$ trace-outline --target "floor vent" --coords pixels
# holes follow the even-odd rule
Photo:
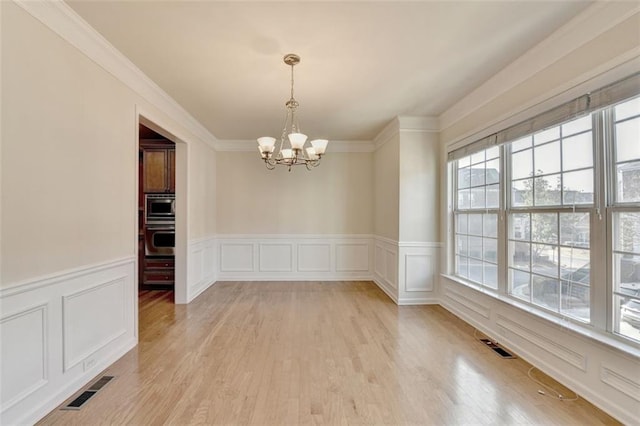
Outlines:
[[[104,376],[99,379],[92,385],[90,386],[89,391],[96,391],[100,390],[114,378],[114,376]]]
[[[103,376],[95,382],[86,390],[69,403],[61,408],[63,410],[80,410],[82,406],[115,377],[113,376]]]
[[[481,339],[479,340],[492,350],[503,358],[510,359],[516,358],[516,356],[512,354],[497,344],[488,339]]]

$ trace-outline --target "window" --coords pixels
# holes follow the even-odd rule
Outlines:
[[[498,289],[497,260],[498,237],[497,232],[497,222],[499,203],[500,160],[498,147],[494,147],[463,158],[458,161],[457,176],[457,201],[455,235],[456,273],[460,276],[474,282],[494,289]]]
[[[610,111],[614,129],[614,147],[613,152],[615,183],[612,212],[613,231],[613,261],[614,331],[619,334],[640,341],[640,97],[618,105]]]
[[[640,343],[640,103],[639,74],[500,132],[450,154],[453,180],[453,198],[454,274],[464,281],[480,285],[539,310]]]
[[[590,320],[590,219],[594,206],[594,173],[592,125],[591,114],[524,137],[507,145],[508,158],[511,166],[511,192],[510,205],[512,213],[508,217],[508,266],[509,294],[543,308],[586,322]]]

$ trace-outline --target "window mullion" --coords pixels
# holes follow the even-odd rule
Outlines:
[[[510,161],[508,160],[510,149],[510,145],[506,144],[500,147],[500,165],[501,169],[500,178],[500,189],[503,195],[500,198],[498,218],[498,292],[504,295],[508,293],[508,234],[508,226],[507,213],[510,202],[511,187],[510,182]]]
[[[610,308],[612,305],[610,269],[605,265],[610,265],[610,243],[607,230],[610,216],[606,211],[607,185],[607,166],[607,147],[607,142],[611,139],[606,136],[610,130],[611,121],[606,118],[604,113],[594,113],[593,118],[594,172],[595,177],[594,196],[595,207],[590,219],[590,235],[591,257],[590,261],[591,289],[591,299],[590,308],[592,325],[596,328],[604,331],[612,329],[612,317]],[[601,261],[606,258],[606,262]]]

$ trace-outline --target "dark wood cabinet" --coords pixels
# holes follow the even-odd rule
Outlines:
[[[161,258],[156,258],[146,257],[144,263],[143,280],[143,284],[147,289],[151,287],[161,288],[173,288],[174,280],[174,275],[175,265],[173,257]]]
[[[168,182],[169,192],[175,193],[175,162],[176,164],[175,157],[175,149],[169,149],[168,152]]]
[[[144,168],[143,189],[144,193],[175,193],[175,148],[162,148],[150,147],[148,148],[143,146],[143,162]]]

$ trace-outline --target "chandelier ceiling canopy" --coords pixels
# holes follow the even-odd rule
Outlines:
[[[291,170],[292,166],[304,165],[309,170],[319,165],[328,145],[328,139],[316,139],[311,141],[310,146],[304,147],[308,137],[301,132],[296,113],[299,104],[294,97],[294,66],[300,62],[300,57],[295,54],[286,54],[283,62],[291,67],[291,86],[290,99],[285,103],[286,109],[283,129],[276,152],[276,138],[265,136],[257,139],[259,152],[268,169],[273,170],[278,165],[282,165]]]

